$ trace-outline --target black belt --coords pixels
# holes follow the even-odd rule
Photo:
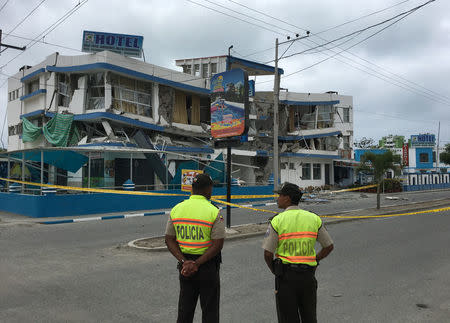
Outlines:
[[[306,264],[284,264],[282,265],[286,267],[295,271],[313,271],[315,270],[315,266],[311,266]]]

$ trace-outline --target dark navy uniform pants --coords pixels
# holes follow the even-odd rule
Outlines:
[[[317,299],[317,281],[315,277],[315,271],[313,267],[310,269],[294,269],[284,265],[284,271],[282,275],[277,277],[275,283],[278,320],[281,323],[317,323],[316,307]]]
[[[200,296],[200,304],[202,311],[202,323],[219,323],[219,317],[220,285],[220,277],[219,273],[220,263],[217,259],[213,259],[200,266],[198,272],[194,275],[190,277],[185,277],[180,274],[179,276],[180,284],[180,290],[178,308],[178,316],[177,323],[192,323],[198,299]]]

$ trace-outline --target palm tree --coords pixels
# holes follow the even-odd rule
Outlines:
[[[387,170],[391,169],[398,170],[398,167],[393,163],[397,163],[400,161],[401,157],[392,153],[393,152],[389,150],[382,154],[376,154],[372,152],[368,152],[364,153],[361,157],[361,161],[360,165],[357,169],[357,171],[369,171],[374,173],[374,179],[377,186],[377,209],[381,208],[380,207],[380,185],[382,181]]]

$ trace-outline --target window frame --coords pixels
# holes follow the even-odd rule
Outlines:
[[[311,167],[311,163],[303,163],[302,166],[302,180],[311,180],[312,176]],[[305,173],[305,169],[307,170],[306,175]]]
[[[322,173],[321,175],[322,168],[321,163],[312,163],[312,179],[315,180],[319,180],[323,179],[321,177]],[[318,176],[316,176],[317,174],[317,169],[318,171]]]

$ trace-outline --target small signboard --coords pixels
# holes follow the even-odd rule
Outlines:
[[[110,33],[90,31],[84,31],[83,33],[82,52],[98,52],[108,50],[125,56],[136,57],[140,58],[142,56],[143,36]]]
[[[248,98],[249,94],[248,77],[247,73],[241,69],[232,69],[234,70],[216,74],[211,79],[211,135],[215,138],[225,138],[244,135],[248,129],[248,108],[249,102]]]
[[[201,170],[195,170],[183,169],[182,171],[181,186],[181,190],[187,192],[191,192],[192,188],[192,184],[195,177],[199,174],[203,173],[203,171]]]
[[[402,149],[402,155],[403,165],[405,166],[409,166],[409,150],[408,143],[404,143]]]

